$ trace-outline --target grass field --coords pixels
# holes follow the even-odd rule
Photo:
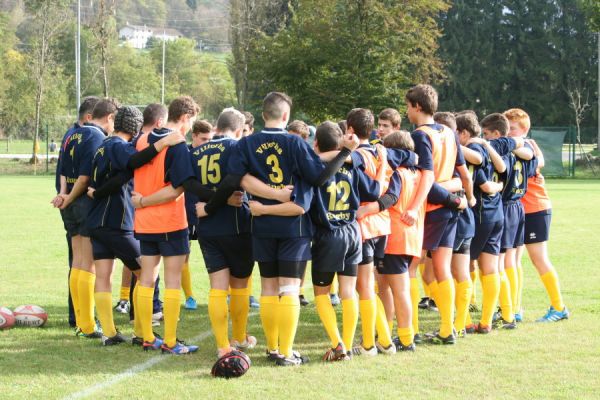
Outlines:
[[[559,272],[565,300],[572,313],[571,320],[554,324],[538,324],[533,322],[549,305],[544,289],[529,261],[525,260],[524,321],[516,331],[495,331],[487,336],[471,336],[450,347],[420,346],[416,353],[354,360],[343,364],[324,364],[318,361],[329,343],[313,305],[303,309],[296,342],[297,349],[311,357],[314,362],[299,368],[274,368],[264,360],[264,340],[257,313],[251,314],[249,330],[259,338],[259,346],[249,353],[254,365],[243,379],[231,381],[215,380],[208,374],[216,357],[206,309],[208,279],[196,244],[191,255],[194,289],[201,304],[198,311],[183,311],[178,336],[189,341],[194,337],[201,347],[199,354],[179,358],[145,353],[128,345],[104,348],[98,342],[77,338],[68,326],[66,302],[67,284],[66,250],[64,233],[59,215],[49,204],[53,191],[53,177],[0,176],[0,208],[4,210],[0,223],[0,304],[11,308],[28,303],[42,305],[51,317],[45,328],[16,328],[0,332],[0,399],[35,398],[53,399],[60,398],[182,398],[233,398],[254,399],[285,398],[317,399],[328,398],[520,398],[598,398],[600,391],[597,366],[600,349],[600,282],[596,252],[600,249],[598,206],[600,202],[600,182],[557,180],[548,184],[554,207],[550,255]],[[421,311],[422,329],[434,330],[438,320],[435,313]],[[129,335],[133,329],[120,313],[116,324]],[[121,284],[119,273],[114,286]],[[259,283],[255,278],[255,293]]]

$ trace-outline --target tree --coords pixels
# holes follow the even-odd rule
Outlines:
[[[25,5],[27,10],[31,16],[31,23],[32,35],[30,38],[31,58],[29,66],[35,83],[35,111],[34,138],[31,163],[37,164],[37,149],[39,148],[38,139],[39,134],[42,103],[44,99],[46,81],[57,75],[57,69],[56,62],[53,51],[53,42],[64,27],[68,15],[67,2],[64,0],[26,0]]]
[[[111,42],[116,41],[116,31],[115,22],[113,16],[115,12],[115,0],[99,0],[95,24],[92,25],[92,31],[95,41],[94,48],[100,51],[100,70],[102,74],[103,93],[105,97],[109,97],[109,81],[108,64],[110,60],[110,54]]]
[[[433,81],[442,75],[441,64],[435,54],[440,33],[434,18],[448,6],[444,1],[432,0],[397,2],[370,0],[339,1],[300,0],[288,27],[272,37],[264,35],[257,49],[258,55],[252,65],[253,79],[261,83],[263,92],[275,89],[285,91],[294,98],[295,110],[305,112],[317,121],[342,118],[354,106],[368,107],[376,111],[389,107],[403,108],[404,104],[404,91],[415,83]]]

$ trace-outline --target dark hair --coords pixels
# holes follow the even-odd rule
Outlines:
[[[92,119],[100,119],[105,117],[111,114],[115,114],[120,106],[117,100],[113,98],[104,98],[97,102],[92,112]]]
[[[391,108],[386,108],[380,112],[378,116],[378,120],[383,120],[390,121],[393,127],[398,128],[400,127],[401,123],[401,116],[399,112],[395,109]]]
[[[291,110],[292,104],[292,100],[287,94],[279,92],[269,92],[263,101],[263,114],[265,119],[270,120],[276,120],[281,118],[283,114],[285,105],[286,103]]]
[[[120,108],[119,108],[115,116],[114,129],[117,132],[123,132],[128,134],[135,135],[139,132],[142,126],[143,120],[143,116],[141,112],[138,108],[131,106],[125,106]]]
[[[347,126],[353,128],[354,132],[358,137],[360,139],[368,139],[374,126],[374,117],[371,110],[363,108],[355,108],[348,113],[346,120]]]
[[[318,148],[321,152],[325,152],[339,149],[343,134],[338,124],[330,121],[325,121],[316,128],[315,138]]]
[[[166,119],[168,111],[165,105],[154,103],[146,106],[143,112],[143,125],[147,126],[156,124],[158,120],[162,118],[164,120]]]
[[[480,136],[481,132],[481,128],[478,121],[477,117],[472,113],[468,112],[466,113],[462,113],[456,116],[456,127],[457,127],[456,131],[459,132],[465,130],[469,132],[470,137],[476,137]]]
[[[510,126],[508,119],[503,114],[499,113],[494,113],[487,116],[481,120],[481,128],[492,131],[498,131],[502,137],[507,136],[508,132],[509,132]]]
[[[433,116],[434,120],[436,123],[444,125],[455,131],[457,130],[457,125],[456,118],[454,114],[450,112],[436,112]]]
[[[243,114],[239,111],[233,108],[225,108],[221,113],[218,118],[216,123],[218,131],[222,132],[227,130],[236,131],[244,126],[245,122],[245,118]]]
[[[198,120],[196,121],[195,121],[192,127],[192,134],[206,134],[211,132],[213,128],[209,121],[205,120]]]
[[[308,125],[304,122],[300,120],[295,120],[289,124],[287,128],[288,132],[293,132],[298,134],[305,140],[309,137],[310,133]]]
[[[340,128],[343,134],[345,134],[347,129],[347,124],[346,120],[340,120],[339,122],[338,120],[338,125]]]
[[[245,124],[250,126],[252,129],[255,121],[253,114],[247,111],[243,111],[242,114],[244,115],[245,119]]]
[[[383,139],[383,143],[386,148],[394,148],[405,149],[409,150],[414,151],[415,145],[411,135],[408,131],[402,130],[400,131],[396,131],[388,135]]]
[[[188,96],[182,96],[175,99],[170,103],[168,111],[168,121],[173,122],[178,122],[183,115],[188,115],[191,117],[196,116],[200,112],[200,108],[198,104],[194,101],[192,97]]]
[[[435,89],[430,85],[424,84],[420,84],[415,86],[408,90],[406,94],[405,98],[413,107],[420,106],[423,112],[429,115],[433,115],[437,111],[438,103],[438,95]]]
[[[81,120],[85,117],[86,114],[92,114],[93,110],[96,105],[100,100],[100,98],[95,96],[88,96],[90,97],[85,97],[81,103],[78,112],[78,119]]]

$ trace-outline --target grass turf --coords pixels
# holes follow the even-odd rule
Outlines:
[[[420,346],[416,353],[366,359],[356,358],[349,363],[325,364],[318,361],[329,344],[313,305],[303,308],[295,347],[314,361],[300,368],[274,368],[264,360],[264,339],[256,310],[250,317],[249,331],[259,337],[259,346],[249,353],[254,365],[243,379],[229,381],[212,379],[208,373],[216,357],[206,309],[208,282],[197,244],[192,246],[191,265],[194,290],[200,304],[198,311],[182,311],[178,336],[185,339],[201,336],[199,354],[179,358],[145,353],[126,344],[105,349],[96,341],[76,338],[67,323],[66,292],[67,288],[66,245],[59,213],[49,205],[53,190],[53,177],[0,176],[0,208],[5,210],[0,221],[0,304],[14,308],[21,304],[33,303],[43,306],[51,316],[45,328],[14,328],[0,333],[0,398],[78,398],[89,397],[116,398],[229,398],[241,396],[245,398],[380,398],[396,396],[415,398],[581,398],[596,397],[600,387],[596,367],[600,338],[600,316],[596,251],[600,248],[596,210],[600,197],[600,182],[557,180],[548,183],[554,209],[550,249],[551,258],[558,270],[565,300],[572,313],[571,320],[554,324],[537,324],[532,321],[543,314],[549,303],[542,285],[528,259],[524,259],[525,283],[524,296],[525,320],[516,331],[495,331],[487,336],[470,336],[452,347]],[[437,314],[421,311],[421,329],[427,331],[437,328]],[[133,331],[125,316],[115,313],[117,325],[126,335]],[[155,363],[139,373],[120,375],[133,367]],[[113,300],[117,301],[120,272],[118,267],[114,280]],[[259,281],[255,272],[254,291],[258,295]]]

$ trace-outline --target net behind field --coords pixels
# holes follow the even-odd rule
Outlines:
[[[542,151],[545,159],[545,166],[543,169],[543,174],[548,177],[553,176],[566,176],[568,171],[564,169],[563,160],[563,143],[568,132],[568,128],[560,129],[537,128],[530,131],[531,138],[534,139]],[[565,158],[569,158],[569,151],[566,151]]]

